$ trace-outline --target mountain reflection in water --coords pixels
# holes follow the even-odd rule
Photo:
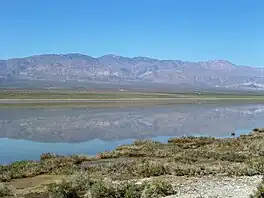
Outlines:
[[[99,152],[113,149],[120,145],[132,143],[136,139],[151,139],[159,141],[166,142],[169,137],[176,136],[185,136],[196,135],[222,137],[230,137],[230,132],[235,132],[237,136],[242,133],[247,133],[254,127],[263,127],[264,111],[264,105],[194,105],[175,105],[146,108],[118,108],[96,109],[75,108],[57,109],[30,109],[22,108],[0,109],[0,164],[5,164],[20,160],[38,160],[40,155],[45,152],[53,152],[63,154],[83,154],[94,155]]]
[[[19,139],[41,142],[82,142],[95,139],[99,139],[107,141],[130,139],[142,139],[160,136],[175,136],[192,135],[196,134],[221,137],[226,136],[237,129],[250,129],[253,127],[260,127],[264,117],[264,105],[238,105],[234,106],[212,105],[175,105],[171,106],[165,106],[146,108],[120,108],[92,109],[77,108],[55,109],[0,109],[0,138]]]

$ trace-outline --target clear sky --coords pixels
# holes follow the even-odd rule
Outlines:
[[[145,56],[163,59],[175,59],[193,61],[219,59],[226,59],[241,65],[264,66],[264,0],[0,0],[0,59],[5,59],[13,57],[20,57],[45,53],[62,53],[77,52],[96,57],[109,53],[125,56]]]

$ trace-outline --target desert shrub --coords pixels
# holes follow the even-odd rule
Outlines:
[[[70,158],[74,161],[75,165],[76,163],[77,165],[82,163],[83,162],[92,160],[93,158],[88,156],[82,155],[72,155],[68,157]]]
[[[167,174],[166,169],[163,163],[155,162],[151,162],[147,161],[143,163],[138,165],[134,168],[134,174],[144,177],[158,176],[165,175]]]
[[[59,183],[55,183],[48,186],[48,192],[49,190],[50,197],[59,198],[69,198],[67,197],[77,198],[82,197],[83,193],[88,190],[93,182],[91,181],[89,176],[85,173],[81,172],[77,174],[70,177],[66,180],[63,180]]]
[[[2,166],[0,169],[1,174],[0,178],[2,182],[10,181],[12,179],[27,177],[35,176],[37,174],[41,172],[39,164],[35,162],[31,161],[19,161],[6,166]]]
[[[2,183],[0,183],[0,197],[16,197],[15,189],[10,186],[6,185]]]
[[[108,181],[104,181],[100,180],[102,181],[98,181],[91,185],[90,190],[87,192],[85,197],[88,198],[101,198],[105,197],[110,198],[140,198],[143,190],[145,186],[145,184],[135,184],[131,182],[127,182],[115,183]]]
[[[71,176],[69,180],[72,181],[72,185],[79,191],[84,191],[88,189],[89,189],[89,188],[95,181],[96,180],[91,180],[89,175],[87,175],[89,174],[84,172],[80,172],[76,174],[72,176]]]
[[[167,182],[159,180],[155,180],[149,183],[144,182],[140,184],[138,184],[131,182],[114,182],[110,180],[109,181],[100,179],[91,181],[87,174],[83,173],[84,174],[79,174],[72,177],[67,180],[64,180],[59,183],[51,184],[48,187],[49,197],[54,198],[78,198],[82,197],[89,198],[141,198],[145,198],[160,197],[175,194],[175,192],[170,184]]]
[[[65,180],[63,180],[59,183],[56,183],[49,185],[48,190],[51,198],[79,198],[82,197],[78,195],[78,188],[75,187],[72,182],[69,182]]]
[[[97,158],[100,159],[106,159],[113,158],[117,158],[121,156],[118,152],[114,151],[104,151],[106,152],[102,152],[97,155]]]
[[[8,171],[3,171],[5,172],[0,171],[1,172],[0,177],[0,182],[6,182],[11,181],[12,177],[11,179],[11,173]]]
[[[257,174],[264,174],[264,159],[260,159],[262,160],[254,160],[250,161],[248,165],[249,167],[250,168],[254,170]]]
[[[192,137],[192,136],[190,137],[172,138],[171,137],[168,141],[168,143],[172,143],[175,144],[180,147],[184,149],[193,149],[201,147],[206,145],[211,144],[217,141],[215,138],[211,137]]]
[[[72,174],[74,170],[77,170],[79,165],[81,162],[89,160],[90,159],[84,156],[69,156],[63,157],[65,156],[53,157],[46,155],[48,156],[42,158],[42,160],[38,161],[21,161],[17,162],[4,166],[0,166],[0,173],[1,171],[0,180],[1,182],[9,181],[12,179],[17,179],[21,178],[32,177],[43,174]]]
[[[142,193],[142,198],[158,198],[167,196],[171,195],[176,194],[176,190],[175,192],[171,184],[165,181],[159,180],[154,180],[146,185]]]
[[[104,181],[99,179],[97,180],[91,180],[87,174],[86,173],[75,175],[70,178],[59,183],[52,184],[48,186],[48,191],[51,198],[66,198],[70,197],[75,198],[83,197],[90,198],[105,198],[103,197],[112,198],[140,198],[142,192],[144,188],[144,185],[134,184],[130,182],[122,182],[118,184],[111,181]]]
[[[130,183],[130,184],[125,185],[126,190],[125,191],[124,198],[140,198],[143,190],[145,186],[144,184],[134,184]]]
[[[110,198],[114,198],[118,197],[117,194],[117,192],[113,184],[107,182],[101,181],[99,181],[97,182],[91,186],[90,191],[91,197],[88,198],[101,198],[105,197]]]
[[[58,157],[60,156],[54,153],[44,153],[40,155],[40,160],[44,160]]]
[[[248,157],[243,154],[231,152],[225,152],[227,153],[222,153],[221,152],[220,157],[221,155],[220,160],[224,161],[237,162],[244,162],[247,158]]]
[[[167,182],[159,180],[155,180],[155,181],[148,183],[137,184],[129,183],[125,183],[115,184],[111,182],[107,182],[103,181],[97,182],[91,186],[88,198],[101,198],[105,197],[110,198],[149,198],[162,197],[170,195],[175,194],[175,190],[174,192],[172,185]]]

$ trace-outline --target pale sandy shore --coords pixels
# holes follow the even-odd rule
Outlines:
[[[214,176],[192,177],[194,176],[186,177],[168,176],[163,179],[168,181],[173,185],[175,190],[177,191],[177,195],[168,196],[165,198],[229,198],[250,198],[250,195],[254,194],[256,190],[262,179],[262,176],[255,175],[257,176],[242,176],[238,177],[220,176]]]

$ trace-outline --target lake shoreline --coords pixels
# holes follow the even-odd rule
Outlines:
[[[133,99],[115,100],[111,99],[107,100],[102,99],[98,100],[86,100],[64,99],[63,100],[59,99],[55,100],[51,99],[11,99],[13,100],[5,99],[0,99],[0,108],[60,108],[116,108],[137,107],[144,107],[161,106],[174,105],[195,104],[199,105],[206,104],[226,104],[231,105],[246,104],[250,105],[251,104],[264,104],[264,99],[251,99],[245,98],[241,99],[233,98],[220,98],[212,99],[208,98],[200,99],[184,98],[186,99],[155,99],[151,100],[147,99]]]
[[[48,107],[88,107],[92,108],[111,107],[137,107],[161,105],[178,104],[207,104],[226,103],[235,104],[239,103],[244,104],[264,104],[264,95],[258,95],[242,93],[241,94],[223,93],[176,93],[134,92],[120,91],[112,92],[88,91],[66,90],[31,90],[12,89],[8,90],[0,90],[0,108],[23,107],[45,108]]]
[[[210,137],[191,137],[173,138],[169,139],[167,143],[160,143],[155,141],[145,140],[136,140],[133,144],[120,146],[112,151],[108,151],[101,153],[94,157],[82,156],[75,155],[69,156],[64,156],[48,153],[42,154],[39,161],[21,161],[5,166],[1,166],[1,181],[7,184],[11,182],[16,185],[15,180],[22,178],[33,178],[42,175],[72,175],[80,173],[88,174],[90,179],[107,178],[112,181],[119,182],[135,179],[139,181],[144,178],[161,177],[167,181],[169,175],[178,177],[182,176],[193,177],[199,180],[207,176],[228,177],[239,178],[243,176],[259,176],[264,174],[264,169],[263,165],[264,159],[262,154],[264,142],[264,129],[254,129],[252,133],[234,138],[219,139]],[[43,184],[41,188],[46,190],[47,185]],[[24,194],[30,194],[29,192],[25,193],[28,189],[24,187]]]

